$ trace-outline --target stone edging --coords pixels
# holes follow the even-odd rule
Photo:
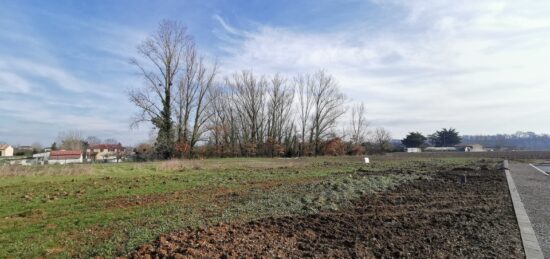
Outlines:
[[[526,212],[515,184],[510,172],[507,159],[503,161],[503,166],[506,176],[511,197],[519,228],[523,246],[525,253],[526,258],[529,259],[533,258],[534,259],[544,259],[544,257],[533,228]]]

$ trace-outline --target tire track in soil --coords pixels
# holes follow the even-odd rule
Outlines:
[[[277,218],[268,218],[240,224],[222,224],[194,230],[190,229],[161,236],[153,243],[142,245],[127,257],[134,258],[205,258],[265,257],[296,258],[308,257],[325,258],[385,258],[389,257],[416,258],[466,257],[471,258],[491,257],[496,258],[520,258],[524,256],[519,233],[504,174],[494,170],[465,171],[459,175],[467,175],[468,182],[463,186],[458,183],[458,174],[441,172],[433,175],[433,180],[417,181],[397,187],[389,192],[366,195],[352,202],[352,205],[335,212],[322,212],[318,214]]]

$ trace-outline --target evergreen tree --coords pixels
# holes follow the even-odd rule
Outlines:
[[[451,128],[448,129],[444,128],[442,130],[438,131],[437,131],[432,135],[430,137],[433,144],[438,147],[447,147],[454,146],[461,143],[462,140],[458,133],[455,129]]]
[[[427,138],[420,133],[418,132],[411,132],[401,141],[403,145],[409,148],[414,148],[419,147],[424,144],[427,139]]]

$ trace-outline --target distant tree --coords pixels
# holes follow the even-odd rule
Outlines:
[[[55,142],[53,142],[50,148],[52,151],[57,150],[57,143]]]
[[[351,111],[352,111],[351,126],[350,130],[351,134],[351,141],[354,146],[362,145],[365,140],[367,134],[368,124],[369,124],[366,119],[366,109],[363,102],[354,106]]]
[[[419,147],[424,144],[427,139],[427,138],[420,133],[418,132],[411,132],[401,141],[403,145],[409,148],[412,148]]]
[[[338,84],[333,76],[322,70],[316,73],[311,77],[313,84],[310,94],[312,95],[312,102],[313,104],[310,133],[310,142],[313,146],[313,150],[315,155],[321,151],[321,140],[325,138],[330,132],[329,132],[336,124],[337,119],[342,116],[345,112],[343,105],[345,101],[345,96],[341,91]]]
[[[267,103],[267,120],[266,124],[267,130],[267,139],[272,143],[265,143],[267,144],[271,144],[271,149],[265,154],[272,156],[274,152],[280,156],[280,151],[281,145],[284,141],[284,137],[288,134],[290,129],[293,128],[291,110],[294,99],[294,90],[293,85],[290,85],[284,78],[279,75],[275,75],[269,80],[269,84],[267,88],[267,96],[269,96],[269,100]],[[276,153],[275,149],[280,149]]]
[[[119,141],[113,138],[109,138],[107,139],[106,139],[102,142],[105,144],[111,144],[115,145],[119,143]]]
[[[451,128],[448,129],[444,128],[441,130],[436,132],[430,136],[431,143],[438,147],[442,147],[453,146],[459,144],[462,140],[458,133],[455,129]]]
[[[468,135],[462,136],[462,143],[471,144],[480,144],[485,147],[489,147],[493,148],[497,150],[517,150],[521,149],[541,151],[550,150],[550,135],[546,134],[537,134],[530,132],[518,132],[513,134],[480,135]]]
[[[82,150],[82,145],[83,139],[81,131],[77,130],[69,130],[71,131],[60,132],[58,136],[57,141],[61,143],[61,149],[70,150]]]
[[[43,149],[41,144],[37,142],[34,142],[31,146],[33,150],[33,153],[37,153],[42,152]]]
[[[268,81],[263,76],[259,77],[255,75],[250,71],[241,71],[243,72],[233,74],[232,78],[226,79],[226,83],[229,87],[231,91],[232,102],[235,108],[237,117],[240,123],[242,131],[242,145],[247,156],[252,155],[256,155],[259,143],[263,141],[263,130],[265,125],[266,101],[265,97],[268,85]]]
[[[97,138],[99,137],[93,136],[89,136],[84,140],[90,145],[97,145],[102,143],[101,139]]]
[[[137,145],[137,146],[134,150],[136,157],[134,158],[138,161],[146,161],[151,159],[152,158],[153,158],[154,153],[154,149],[152,145],[148,143],[141,143]]]
[[[372,139],[373,144],[378,151],[383,152],[389,151],[391,148],[391,134],[385,129],[381,127],[379,127],[374,131],[373,140]]]
[[[306,155],[310,151],[306,141],[308,127],[310,127],[311,119],[310,120],[313,107],[313,96],[312,94],[314,82],[311,75],[300,75],[295,78],[294,81],[297,88],[298,109],[300,142],[299,146],[300,152],[300,156]]]

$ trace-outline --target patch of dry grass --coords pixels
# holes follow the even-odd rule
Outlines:
[[[0,177],[5,176],[37,176],[70,175],[75,175],[90,174],[93,170],[92,166],[85,164],[72,164],[68,165],[49,165],[45,166],[39,165],[26,166],[22,165],[0,165]]]

